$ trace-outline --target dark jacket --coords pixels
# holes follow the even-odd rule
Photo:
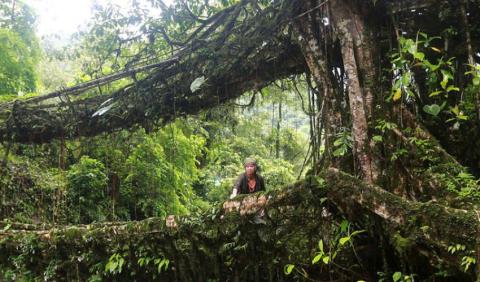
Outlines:
[[[261,191],[265,191],[265,185],[263,177],[258,174],[255,174],[256,182],[255,188],[253,192],[250,192],[248,188],[248,180],[246,174],[247,173],[242,173],[237,179],[236,181],[233,189],[237,188],[237,193],[240,194],[247,194],[256,192]]]

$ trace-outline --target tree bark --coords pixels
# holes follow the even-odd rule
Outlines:
[[[355,45],[360,46],[365,45],[357,38],[364,37],[365,30],[363,21],[352,10],[345,0],[336,0],[331,2],[332,18],[336,33],[340,42],[344,68],[347,76],[346,84],[349,98],[351,117],[352,115],[352,133],[354,141],[354,156],[358,159],[363,178],[369,183],[374,183],[378,177],[378,169],[374,161],[374,157],[370,148],[368,132],[369,132],[367,116],[371,116],[373,111],[373,95],[371,86],[363,87],[366,90],[367,94],[363,92],[359,73],[360,67],[355,51]],[[367,60],[366,55],[371,53],[364,51],[358,53],[364,62]],[[372,66],[366,66],[365,69],[371,70]],[[368,75],[372,75],[370,70]],[[368,101],[369,105],[365,102]]]
[[[472,42],[469,24],[466,8],[467,3],[466,0],[461,0],[460,3],[460,11],[462,22],[464,34],[465,43],[467,51],[467,61],[470,66],[473,67],[475,63],[474,58],[474,54],[472,46]],[[480,121],[480,93],[476,90],[475,97],[475,106],[477,117],[477,121]]]
[[[320,27],[314,25],[315,22],[310,12],[296,19],[292,26],[296,34],[296,38],[304,56],[310,73],[318,88],[324,106],[323,110],[324,112],[323,127],[325,131],[324,142],[325,150],[324,155],[325,163],[335,166],[339,166],[338,160],[335,160],[332,153],[335,136],[342,124],[342,120],[340,111],[337,105],[339,99],[336,94],[333,85],[333,75],[331,71],[331,65],[328,60],[324,49],[320,43],[320,39],[316,36],[315,32]],[[307,11],[312,10],[311,1],[301,1],[302,5],[302,10]],[[327,36],[325,33],[323,36]]]

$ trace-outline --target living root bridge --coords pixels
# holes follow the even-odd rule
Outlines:
[[[326,174],[326,182],[329,187],[327,191],[328,198],[348,216],[351,220],[360,221],[359,215],[370,214],[376,215],[386,227],[386,234],[399,252],[411,254],[414,261],[414,251],[429,260],[431,264],[444,264],[461,271],[460,262],[463,254],[452,254],[447,251],[449,246],[457,244],[465,245],[467,250],[475,250],[477,244],[479,221],[474,210],[467,210],[455,209],[440,205],[432,201],[426,202],[415,202],[406,200],[378,187],[364,183],[351,176],[330,168]],[[402,243],[398,244],[400,239]]]
[[[341,3],[340,7],[351,4],[356,1],[329,0],[303,11],[299,7],[310,1],[302,0],[274,1],[263,10],[255,1],[240,1],[214,15],[203,24],[199,26],[172,56],[160,55],[152,64],[131,68],[86,83],[38,97],[0,104],[0,141],[7,142],[34,143],[44,143],[56,139],[69,139],[81,136],[94,136],[102,133],[137,126],[144,126],[157,121],[165,123],[179,116],[195,114],[201,110],[208,109],[235,99],[247,91],[256,91],[279,79],[310,72],[317,77],[317,83],[331,91],[328,79],[319,77],[330,73],[325,66],[322,73],[316,72],[313,65],[307,65],[305,59],[316,60],[319,67],[325,64],[319,56],[311,56],[322,45],[310,46],[310,54],[302,55],[298,44],[291,34],[284,34],[292,22],[298,20],[302,22],[299,26],[307,28],[303,23],[306,18],[312,18],[315,11],[322,9],[333,3]],[[386,8],[380,12],[385,15],[384,10],[394,13],[401,12],[417,6],[426,7],[436,2],[432,0],[415,1],[378,1]],[[127,85],[123,86],[112,93],[91,90],[120,79],[126,79]],[[198,91],[190,91],[190,83],[203,76],[206,80]],[[311,31],[317,30],[320,22],[316,22]],[[136,78],[132,80],[127,80],[131,76]],[[358,10],[353,5],[351,10]]]
[[[380,221],[392,243],[402,239],[402,249],[397,246],[397,256],[404,252],[415,255],[409,259],[424,259],[423,269],[411,269],[422,275],[431,275],[439,262],[467,281],[474,279],[474,274],[461,274],[461,252],[453,254],[447,252],[448,244],[463,244],[468,251],[475,248],[478,222],[473,211],[453,209],[430,202],[424,203],[408,201],[335,169],[329,169],[322,174],[322,178],[312,177],[278,191],[249,195],[242,195],[227,201],[217,208],[199,217],[181,217],[167,227],[164,219],[153,218],[138,222],[97,224],[73,226],[55,227],[1,223],[0,239],[0,276],[16,269],[18,278],[38,278],[50,280],[85,280],[93,276],[103,279],[137,280],[159,278],[168,281],[205,281],[210,278],[225,280],[229,277],[236,277],[242,280],[270,280],[283,275],[283,267],[290,263],[303,266],[317,278],[332,279],[328,269],[309,266],[319,240],[332,244],[327,238],[333,223],[340,219],[339,214],[343,214],[369,232],[370,236],[376,233],[367,224],[373,220]],[[376,269],[374,265],[350,268],[346,274],[339,267],[334,275],[338,279],[352,278],[369,279]],[[343,249],[336,260],[350,266],[355,264],[352,249]],[[169,263],[167,267],[163,264],[159,274],[159,264],[167,259]],[[329,201],[322,201],[326,196]]]
[[[252,1],[241,1],[215,14],[206,24],[199,27],[175,54],[167,58],[159,56],[156,63],[117,73],[61,91],[38,97],[0,104],[0,141],[28,143],[42,143],[57,139],[69,139],[81,136],[94,136],[101,133],[138,126],[150,127],[153,122],[166,123],[180,116],[195,114],[202,110],[209,109],[237,98],[247,91],[257,91],[276,80],[303,73],[307,70],[299,49],[284,32],[292,13],[295,0],[276,3],[270,7],[262,9]],[[138,79],[126,80],[128,84],[113,92],[92,91],[92,87],[97,87],[138,74]],[[192,91],[190,85],[198,78],[205,78],[198,89]]]

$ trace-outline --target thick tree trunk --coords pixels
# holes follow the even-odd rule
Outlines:
[[[325,151],[324,156],[325,162],[338,167],[338,160],[334,159],[332,153],[335,136],[342,124],[342,119],[340,111],[338,107],[338,98],[334,88],[332,69],[324,50],[315,31],[319,29],[320,22],[316,22],[311,13],[308,13],[296,19],[293,25],[298,43],[302,51],[309,70],[318,88],[319,94],[323,100],[323,127],[325,131],[324,139]],[[309,11],[313,8],[310,1],[301,1],[303,6],[301,10]],[[327,36],[325,33],[323,36]]]
[[[467,11],[466,10],[467,1],[465,0],[461,0],[459,4],[460,8],[460,12],[461,20],[463,27],[463,32],[466,48],[467,57],[467,61],[470,66],[474,66],[475,63],[474,58],[474,52],[472,46],[472,42],[469,24]],[[480,93],[477,91],[475,95],[475,105],[477,116],[477,120],[480,121]]]
[[[372,37],[367,33],[365,25],[359,15],[353,13],[345,1],[331,1],[332,21],[341,44],[341,53],[343,60],[343,67],[347,77],[346,83],[351,113],[354,157],[358,160],[359,166],[363,179],[370,183],[374,183],[377,179],[379,174],[378,163],[373,154],[374,143],[370,142],[368,122],[373,120],[374,90],[374,85],[377,78],[373,64],[373,46],[366,43]],[[343,125],[339,114],[335,111],[337,101],[342,99],[334,91],[333,84],[332,69],[319,42],[322,35],[326,41],[329,34],[324,34],[317,32],[322,24],[314,19],[310,12],[297,19],[294,29],[299,36],[299,42],[305,57],[308,66],[317,84],[321,85],[325,92],[323,99],[325,99],[327,122],[327,142],[325,143],[327,150],[333,148],[332,142],[328,143],[328,138],[333,139],[335,128]],[[312,10],[311,1],[303,1],[303,10],[308,11]]]
[[[364,70],[368,74],[369,82],[372,83],[375,79],[371,62],[371,50],[361,50],[364,45],[363,41],[366,37],[365,24],[361,18],[357,14],[352,11],[353,7],[348,4],[346,0],[331,0],[332,19],[335,30],[340,42],[344,68],[347,76],[346,84],[349,98],[351,117],[352,115],[352,131],[354,142],[354,156],[358,159],[363,178],[369,183],[374,183],[378,177],[378,170],[370,147],[369,138],[368,118],[371,118],[373,113],[373,89],[371,84],[365,85],[365,81],[362,83],[360,75],[361,67],[361,62],[365,63]]]

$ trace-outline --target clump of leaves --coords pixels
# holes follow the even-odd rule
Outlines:
[[[100,161],[93,159],[87,156],[83,156],[77,164],[72,165],[67,174],[67,203],[70,208],[70,215],[73,222],[80,223],[88,223],[97,220],[105,219],[106,215],[105,206],[105,192],[108,178],[105,173],[105,167]]]
[[[342,130],[336,135],[337,139],[334,141],[334,145],[335,149],[333,153],[333,155],[337,157],[345,155],[348,151],[348,150],[352,148],[353,144],[353,138],[350,131],[346,128],[342,128]]]

